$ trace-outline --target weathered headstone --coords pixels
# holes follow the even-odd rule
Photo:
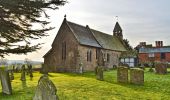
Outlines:
[[[137,68],[131,68],[130,71],[130,83],[139,85],[143,85],[144,83],[144,70]]]
[[[95,69],[96,79],[99,80],[104,80],[103,76],[103,72],[105,64],[103,52],[100,48],[98,55],[97,61],[97,65],[98,65]]]
[[[30,65],[32,64],[28,65],[28,72],[30,76],[30,78],[34,78],[33,77],[32,65]]]
[[[26,69],[25,71],[25,65],[22,65],[21,72],[21,79],[22,81],[26,81],[26,75],[25,77],[26,71],[25,73]]]
[[[104,80],[103,77],[103,67],[101,66],[97,66],[95,69],[96,79],[98,80],[102,80],[100,81]]]
[[[12,94],[12,89],[9,75],[9,72],[7,70],[6,71],[4,67],[1,67],[0,70],[0,77],[1,81],[2,91],[4,94],[8,94],[8,95]]]
[[[33,100],[58,100],[58,96],[56,94],[57,90],[55,86],[51,80],[50,81],[47,75],[42,75],[44,76],[41,76],[38,82],[38,86],[37,86],[35,94],[33,98]]]
[[[158,63],[157,65],[156,63],[155,70],[157,74],[167,74],[167,68],[166,64],[162,63]]]
[[[117,82],[122,83],[128,83],[128,68],[126,67],[120,66],[122,67],[117,67]]]
[[[14,80],[14,76],[13,71],[12,69],[10,72],[10,80]]]
[[[79,66],[79,73],[81,73],[82,75],[83,71],[83,63],[80,63]]]

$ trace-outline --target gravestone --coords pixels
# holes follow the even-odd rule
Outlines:
[[[98,80],[102,80],[100,81],[104,80],[103,77],[103,67],[101,66],[97,66],[95,69],[96,79]]]
[[[82,58],[80,54],[80,51],[78,49],[77,54],[76,61],[77,59],[76,68],[76,72],[82,74],[83,72],[83,67]]]
[[[1,67],[0,70],[0,76],[2,89],[2,93],[10,95],[11,93],[12,95],[12,89],[9,75],[9,72],[7,70],[6,71],[4,67]]]
[[[102,80],[100,81],[104,80],[103,76],[103,72],[105,64],[104,58],[103,51],[100,49],[98,53],[97,64],[98,65],[95,69],[96,79],[98,80]]]
[[[117,67],[117,82],[122,83],[128,83],[128,67],[126,67],[120,66],[122,67]]]
[[[79,66],[79,73],[81,73],[82,75],[83,71],[83,63],[80,63]]]
[[[19,80],[26,81],[26,75],[25,77],[26,71],[25,73],[26,69],[25,71],[25,65],[22,65],[21,70],[21,79]]]
[[[139,85],[143,85],[144,83],[144,70],[143,70],[139,68],[131,68],[130,71],[130,83]]]
[[[156,74],[167,74],[167,68],[166,64],[162,63],[157,63],[159,64],[156,64],[155,68]]]
[[[31,79],[33,77],[33,73],[31,72],[33,72],[31,63],[29,66],[28,64],[28,72],[30,76]]]
[[[41,76],[38,82],[38,86],[37,86],[35,94],[33,98],[33,100],[58,100],[58,96],[56,94],[57,90],[55,86],[51,80],[49,80],[48,75],[45,75]]]
[[[10,72],[10,80],[14,80],[14,76],[13,71],[12,69]]]

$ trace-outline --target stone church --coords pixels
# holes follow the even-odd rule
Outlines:
[[[71,22],[64,18],[64,19],[60,28],[51,46],[52,48],[43,56],[44,58],[44,69],[49,71],[50,72],[78,72],[79,70],[86,71],[94,71],[95,67],[98,66],[97,61],[98,61],[99,51],[102,51],[104,60],[104,67],[105,69],[114,68],[112,67],[119,64],[119,59],[121,52],[126,51],[126,49],[123,43],[123,37],[122,30],[118,22],[117,21],[113,30],[113,35],[110,35],[93,29],[88,26],[88,25],[84,26]]]

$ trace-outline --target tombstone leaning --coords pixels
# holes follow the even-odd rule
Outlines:
[[[12,90],[11,83],[9,75],[9,72],[7,70],[6,71],[4,67],[0,67],[0,76],[2,89],[2,93],[10,95],[11,93],[12,95]]]
[[[38,82],[38,83],[35,94],[33,98],[33,100],[58,100],[58,96],[56,94],[57,90],[55,86],[51,80],[49,80],[48,75],[44,74],[46,75],[41,76]]]

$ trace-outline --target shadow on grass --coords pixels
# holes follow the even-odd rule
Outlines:
[[[32,87],[24,87],[23,89],[17,90],[16,89],[14,90],[13,88],[12,95],[8,95],[1,93],[0,94],[0,100],[32,100],[32,98],[34,95],[34,93],[36,86]]]

